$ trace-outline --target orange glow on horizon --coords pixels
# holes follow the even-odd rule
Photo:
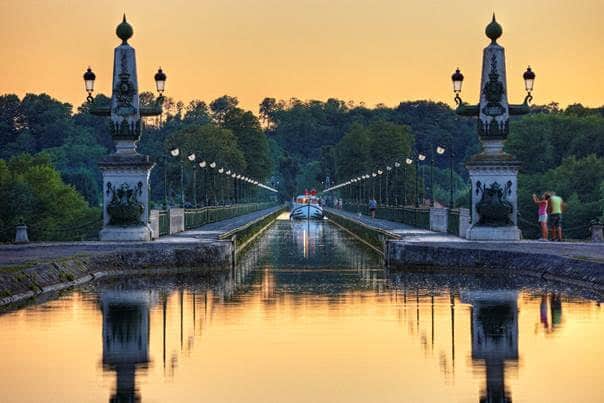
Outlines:
[[[110,90],[113,50],[119,43],[114,32],[124,10],[134,28],[134,36],[129,42],[137,49],[140,89],[154,91],[153,75],[160,64],[168,75],[166,95],[185,102],[195,98],[209,101],[225,94],[239,97],[242,106],[257,113],[259,102],[267,96],[283,99],[326,99],[331,97],[365,103],[371,107],[378,103],[393,106],[404,100],[427,99],[453,104],[450,75],[458,65],[466,77],[462,97],[471,104],[478,99],[482,48],[488,44],[484,29],[494,9],[504,30],[500,43],[506,48],[510,103],[521,103],[524,97],[522,73],[530,63],[537,75],[534,102],[542,105],[556,100],[563,106],[578,102],[588,106],[601,106],[604,89],[603,26],[604,4],[601,0],[573,2],[559,0],[507,1],[465,0],[461,2],[401,0],[297,0],[235,0],[175,1],[139,0],[83,2],[60,0],[55,1],[5,0],[0,6],[0,36],[1,40],[0,93],[46,93],[77,106],[86,101],[82,75],[89,64],[97,75],[96,90],[107,94]]]

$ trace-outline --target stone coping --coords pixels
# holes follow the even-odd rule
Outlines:
[[[390,268],[402,270],[423,270],[428,269],[442,271],[452,270],[456,271],[477,270],[483,273],[496,272],[511,275],[520,275],[551,280],[574,286],[584,287],[604,294],[604,246],[585,243],[574,243],[546,245],[536,241],[494,242],[480,242],[472,241],[462,243],[448,242],[425,242],[393,241],[388,243],[386,258],[387,263]]]

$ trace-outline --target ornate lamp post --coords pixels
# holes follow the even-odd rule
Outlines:
[[[193,208],[197,208],[197,198],[196,179],[196,175],[195,162],[196,156],[193,152],[191,154],[187,156],[187,158],[190,162],[192,167],[193,185]]]
[[[449,208],[454,208],[454,197],[453,174],[453,169],[454,155],[451,144],[448,148],[449,152],[449,189],[450,193],[449,202]],[[448,149],[442,146],[437,146],[436,151],[438,155],[443,155]]]
[[[213,205],[217,205],[217,201],[216,182],[216,176],[215,174],[216,162],[211,162],[209,165],[210,169],[211,167],[212,186]]]
[[[426,158],[426,157],[423,153],[418,153],[416,161],[416,175],[415,188],[416,200],[415,207],[419,207],[423,203],[424,195],[424,190],[422,190],[421,196],[420,198],[419,189],[419,178],[420,162],[423,162]],[[424,181],[424,173],[422,169],[422,181]],[[425,188],[425,185],[423,185],[423,188]]]
[[[149,179],[150,171],[154,165],[147,156],[136,153],[136,144],[140,136],[141,128],[141,118],[147,116],[156,116],[162,113],[162,94],[165,88],[166,75],[160,70],[156,76],[156,83],[159,95],[154,105],[147,107],[141,107],[139,99],[135,51],[128,43],[133,34],[133,29],[124,16],[123,21],[116,27],[116,34],[122,42],[114,51],[113,83],[111,101],[109,105],[96,105],[92,96],[96,77],[89,66],[83,76],[91,113],[98,116],[107,116],[111,118],[111,126],[112,136],[115,142],[116,152],[100,160],[99,167],[103,176],[103,227],[98,237],[103,241],[138,241],[151,239],[151,229],[148,224],[148,209]]]
[[[412,165],[413,164],[413,160],[412,159],[407,157],[405,160],[405,164],[403,167],[403,205],[404,207],[407,203],[407,192],[406,188],[407,178],[407,167]],[[416,197],[415,197],[417,200],[417,184],[416,187]]]
[[[465,163],[470,175],[472,196],[471,207],[472,226],[468,229],[467,238],[475,240],[519,240],[521,235],[517,225],[517,176],[520,163],[503,151],[505,141],[509,132],[509,116],[514,115],[521,115],[529,113],[535,75],[529,66],[523,77],[527,94],[522,104],[514,105],[508,103],[505,58],[504,48],[497,43],[497,39],[503,34],[502,26],[493,18],[484,31],[491,42],[483,51],[483,61],[480,98],[478,105],[468,105],[462,101],[460,95],[464,77],[458,69],[452,76],[453,86],[457,107],[456,112],[461,116],[478,116],[478,132],[483,150]]]
[[[398,161],[394,163],[394,176],[393,185],[396,186],[397,182],[398,176],[397,172],[401,165]],[[397,206],[399,205],[399,195],[397,191],[395,190],[393,191],[392,191],[394,199],[394,205]]]
[[[219,181],[221,197],[220,204],[222,205],[226,204],[224,202],[224,186],[222,174],[223,174],[225,170],[222,167],[218,169],[219,177]]]
[[[208,205],[208,199],[206,181],[206,171],[207,163],[204,159],[204,161],[199,162],[198,166],[202,169],[202,184],[204,192],[203,193],[203,205],[206,206]]]
[[[180,179],[181,199],[180,197],[181,203],[181,207],[184,207],[185,198],[184,193],[184,165],[182,161],[183,160],[179,160],[180,164]],[[170,152],[171,156],[176,158],[180,156],[180,149],[178,148],[174,148],[170,150]]]
[[[390,177],[389,175],[392,168],[391,166],[387,166],[386,169],[386,205],[390,206],[390,183],[389,185]]]

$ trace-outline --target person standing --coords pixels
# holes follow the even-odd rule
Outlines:
[[[369,205],[368,205],[371,216],[374,220],[375,216],[377,207],[377,201],[373,198],[372,197],[369,201]]]
[[[549,221],[551,233],[551,241],[563,241],[562,226],[562,217],[563,199],[559,196],[557,196],[554,192],[550,192],[550,195],[548,200],[549,212]]]
[[[548,200],[549,194],[544,193],[541,199],[536,196],[536,194],[532,195],[533,202],[538,205],[538,221],[540,228],[541,232],[541,236],[540,240],[548,240]]]

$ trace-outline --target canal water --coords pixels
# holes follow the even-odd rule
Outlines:
[[[604,360],[604,310],[596,298],[550,284],[524,284],[521,280],[471,276],[385,272],[378,254],[328,222],[294,222],[279,219],[242,257],[234,272],[205,280],[194,274],[111,279],[64,293],[51,300],[0,314],[0,402],[133,402],[403,402],[604,402],[602,367]]]

